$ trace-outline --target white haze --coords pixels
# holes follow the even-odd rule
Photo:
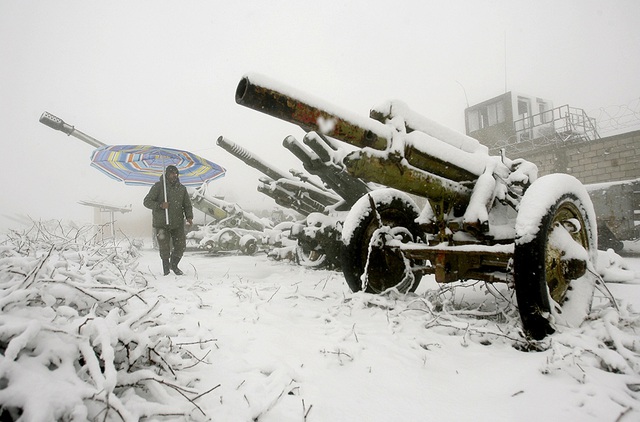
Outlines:
[[[371,107],[390,99],[401,99],[417,112],[463,133],[463,108],[512,89],[590,111],[639,99],[637,76],[640,72],[640,3],[633,1],[487,1],[469,2],[415,1],[336,1],[314,2],[287,1],[189,2],[168,1],[50,2],[27,0],[18,2],[0,1],[0,139],[4,180],[0,188],[2,229],[14,225],[15,218],[93,220],[93,211],[77,201],[94,200],[117,205],[132,205],[133,212],[115,218],[147,228],[149,213],[140,203],[147,189],[128,187],[107,178],[88,166],[92,147],[38,123],[42,111],[49,111],[104,143],[145,143],[192,150],[228,168],[228,175],[209,188],[246,208],[271,208],[274,202],[255,191],[259,174],[214,144],[221,134],[284,170],[301,165],[281,144],[286,135],[301,136],[301,129],[234,104],[235,85],[246,72],[260,72],[366,117]]]

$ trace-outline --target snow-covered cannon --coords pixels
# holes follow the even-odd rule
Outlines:
[[[257,190],[273,198],[277,204],[294,210],[305,216],[313,212],[323,212],[326,207],[335,204],[340,198],[323,188],[307,181],[300,181],[268,164],[253,153],[227,138],[220,136],[217,141],[217,145],[221,147],[234,156],[267,176],[260,179],[260,183]]]
[[[476,140],[440,125],[414,112],[401,102],[388,102],[370,112],[370,118],[361,118],[313,97],[259,75],[249,75],[242,78],[236,90],[237,103],[297,125],[304,130],[347,143],[358,148],[342,157],[341,165],[352,176],[389,187],[368,192],[354,204],[345,220],[342,232],[342,267],[346,281],[352,290],[380,293],[393,289],[403,292],[413,292],[424,274],[434,274],[437,282],[444,283],[469,279],[508,283],[514,287],[525,334],[535,339],[540,339],[553,332],[556,324],[578,325],[589,311],[596,283],[595,260],[597,255],[595,214],[587,191],[577,179],[564,173],[537,178],[537,166],[524,160],[511,160],[504,156],[489,156],[487,149]],[[413,196],[426,198],[426,204],[420,209]]]
[[[305,217],[304,221],[298,222],[292,225],[289,238],[296,241],[297,245],[293,254],[283,253],[283,255],[292,255],[301,265],[317,267],[334,267],[339,266],[340,235],[342,225],[326,218],[330,211],[344,203],[340,196],[333,191],[312,181],[308,175],[298,171],[294,171],[289,175],[266,163],[258,156],[225,137],[220,136],[217,141],[218,145],[234,156],[265,175],[259,179],[258,191],[263,193],[273,198],[277,204],[296,211]],[[301,146],[296,146],[297,140],[285,139],[284,145],[303,161],[305,168],[312,164],[315,168],[316,164],[312,156]],[[276,252],[273,256],[280,256]]]
[[[199,247],[212,252],[222,252],[239,251],[244,254],[249,255],[255,254],[260,246],[269,245],[272,237],[270,233],[272,228],[270,222],[259,218],[252,213],[244,210],[237,204],[225,201],[209,194],[206,190],[206,185],[196,189],[188,188],[193,206],[214,219],[213,221],[195,231],[188,232],[187,236],[198,241]]]
[[[587,185],[585,186],[592,200],[597,217],[598,229],[598,245],[601,250],[614,249],[617,253],[625,247],[623,241],[640,239],[640,187],[640,178],[622,181]]]

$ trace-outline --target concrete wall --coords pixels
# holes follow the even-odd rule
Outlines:
[[[617,252],[623,248],[621,241],[636,239],[640,234],[640,181],[635,179],[640,179],[640,131],[635,131],[587,142],[570,142],[562,144],[554,144],[518,154],[506,154],[511,158],[522,158],[537,164],[540,176],[552,173],[568,173],[576,177],[587,186],[597,214],[600,249],[614,248]],[[636,180],[628,183],[613,183],[613,182]]]
[[[540,176],[551,173],[558,172],[571,174],[579,179],[583,184],[589,184],[636,179],[640,177],[640,130],[587,142],[577,142],[551,145],[532,151],[523,152],[516,155],[507,153],[510,158],[523,158],[534,163],[538,166]]]

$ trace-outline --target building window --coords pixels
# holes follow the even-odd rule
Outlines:
[[[499,101],[480,107],[473,110],[469,110],[468,115],[468,120],[469,132],[473,132],[505,121],[505,114],[503,102]]]
[[[468,122],[469,132],[474,132],[480,129],[480,123],[479,112],[476,108],[475,110],[469,110],[468,115]]]
[[[519,116],[530,114],[530,102],[527,98],[523,97],[518,97],[517,103],[518,113]]]
[[[549,105],[547,102],[538,100],[538,103],[541,123],[547,123],[551,121],[551,114]]]
[[[504,104],[500,101],[487,105],[488,126],[492,126],[505,121]]]

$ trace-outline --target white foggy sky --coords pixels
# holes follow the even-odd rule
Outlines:
[[[281,144],[285,135],[302,135],[296,127],[234,104],[235,88],[243,73],[258,72],[367,117],[370,108],[388,99],[400,99],[420,113],[463,133],[463,113],[467,99],[471,105],[503,93],[506,89],[550,99],[557,105],[567,104],[590,111],[609,106],[627,104],[640,97],[640,2],[633,0],[508,1],[432,1],[332,0],[321,2],[284,0],[270,1],[66,1],[0,0],[0,139],[4,180],[0,187],[0,228],[6,215],[21,213],[37,218],[68,218],[91,221],[93,212],[76,201],[97,200],[119,205],[133,204],[134,214],[146,212],[141,203],[148,188],[129,187],[108,178],[88,166],[92,147],[37,122],[45,109],[106,144],[139,143],[189,149],[228,168],[228,176],[210,184],[210,190],[250,208],[256,201],[271,205],[271,200],[255,191],[259,174],[214,144],[222,134],[282,169],[303,168]]]

